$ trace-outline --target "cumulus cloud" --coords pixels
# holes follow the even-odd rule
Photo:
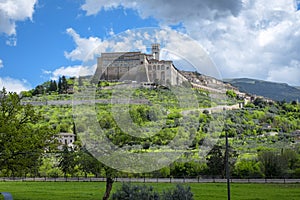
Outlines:
[[[1,0],[0,3],[0,32],[2,32],[8,35],[15,35],[16,33],[16,21],[23,21],[27,19],[32,19],[32,16],[34,12],[34,7],[37,2],[37,0],[25,0],[27,1],[21,0]]]
[[[282,82],[285,83],[288,76],[289,83],[292,85],[299,85],[300,69],[300,62],[298,61],[291,61],[291,63],[289,66],[285,66],[281,68],[272,70],[269,71],[267,80],[270,81]]]
[[[101,38],[95,37],[91,37],[85,38],[80,36],[74,29],[68,27],[67,32],[73,39],[76,45],[75,49],[70,52],[65,52],[65,57],[73,61],[78,60],[78,61],[87,62],[93,60],[97,57],[103,52],[112,51],[126,51],[134,48],[139,49],[140,49],[143,45],[140,40],[135,40],[137,39],[134,34],[132,36],[130,31],[129,29],[126,35],[131,37],[120,36],[118,37],[117,35],[115,40],[101,40]],[[111,36],[114,36],[113,32]]]
[[[120,6],[131,9],[137,10],[141,17],[146,18],[152,16],[163,21],[163,22],[175,24],[179,22],[183,19],[190,18],[196,19],[200,17],[202,18],[213,19],[220,17],[225,16],[229,14],[238,15],[242,6],[242,2],[239,0],[191,0],[187,2],[180,0],[175,0],[171,1],[167,0],[151,0],[147,1],[123,0],[113,0],[109,1],[101,0],[86,0],[81,8],[85,11],[87,15],[93,15],[97,14],[100,10],[107,10],[116,8]]]
[[[0,58],[0,67],[1,69],[4,65],[3,66],[3,62]]]
[[[103,41],[101,39],[96,37],[82,38],[80,36],[74,29],[70,28],[69,27],[66,31],[73,39],[76,45],[76,48],[70,52],[65,52],[65,57],[73,61],[75,60],[79,60],[83,61],[93,59],[95,55],[92,53],[97,47],[105,45],[105,42],[101,42]]]
[[[223,77],[248,77],[278,81],[284,81],[279,77],[275,75],[280,71],[285,73],[284,82],[300,85],[300,79],[295,81],[295,70],[297,67],[293,66],[291,61],[296,62],[300,61],[300,21],[299,1],[289,0],[278,0],[270,2],[269,0],[240,0],[236,1],[206,0],[193,0],[188,3],[179,0],[173,1],[162,0],[136,1],[113,0],[108,2],[103,0],[86,0],[81,8],[85,11],[87,15],[94,15],[103,10],[108,10],[120,7],[136,10],[142,18],[153,17],[159,20],[162,25],[169,25],[181,23],[186,33],[199,42],[209,53],[213,60],[219,68]]]
[[[46,74],[50,74],[51,75],[51,79],[56,80],[61,76],[77,77],[82,76],[92,75],[94,74],[96,69],[96,65],[90,66],[85,66],[77,65],[75,66],[69,66],[65,67],[63,66],[57,69],[52,72],[51,71],[47,71],[43,72]]]
[[[8,91],[19,93],[22,91],[26,91],[31,89],[30,86],[26,80],[22,80],[16,79],[9,77],[0,77],[0,88],[2,89],[3,87]]]

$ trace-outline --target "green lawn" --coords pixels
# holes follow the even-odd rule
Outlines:
[[[0,182],[0,191],[5,192],[3,191],[10,192],[13,196],[15,200],[73,200],[77,199],[84,200],[100,200],[105,190],[105,183],[101,182]],[[234,200],[300,200],[300,184],[232,184],[231,188],[232,194],[230,199]],[[226,184],[218,183],[194,183],[190,185],[194,194],[195,200],[223,200],[227,198]],[[172,188],[176,185],[168,183],[148,183],[161,192],[164,189]],[[115,183],[113,188],[119,187],[121,183]],[[3,200],[3,197],[0,197],[0,200]]]

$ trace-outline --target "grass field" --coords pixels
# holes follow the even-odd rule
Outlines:
[[[105,190],[105,183],[101,182],[0,182],[0,192],[10,192],[13,196],[14,200],[73,200],[77,199],[84,200],[100,200]],[[231,185],[231,199],[234,200],[300,200],[300,184],[240,184],[236,183]],[[223,200],[227,199],[227,195],[226,184],[220,183],[194,183],[190,185],[194,194],[195,200]],[[154,184],[147,183],[159,191],[175,187],[175,184],[167,183],[152,183]],[[122,184],[120,183],[114,183],[114,190]],[[3,197],[0,197],[0,200],[3,200]]]

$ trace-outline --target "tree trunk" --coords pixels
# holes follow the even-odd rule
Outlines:
[[[113,183],[114,182],[113,178],[109,177],[107,177],[106,180],[106,189],[105,193],[103,197],[103,200],[108,200],[110,195],[110,193],[112,189]]]

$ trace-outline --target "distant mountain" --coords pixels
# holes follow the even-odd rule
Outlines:
[[[300,100],[300,89],[296,87],[289,86],[288,84],[284,83],[278,83],[259,80],[246,78],[239,78],[235,79],[224,79],[224,81],[229,83],[236,87],[242,92],[244,92],[250,94],[262,96],[278,101],[286,100],[288,102],[295,100]]]

